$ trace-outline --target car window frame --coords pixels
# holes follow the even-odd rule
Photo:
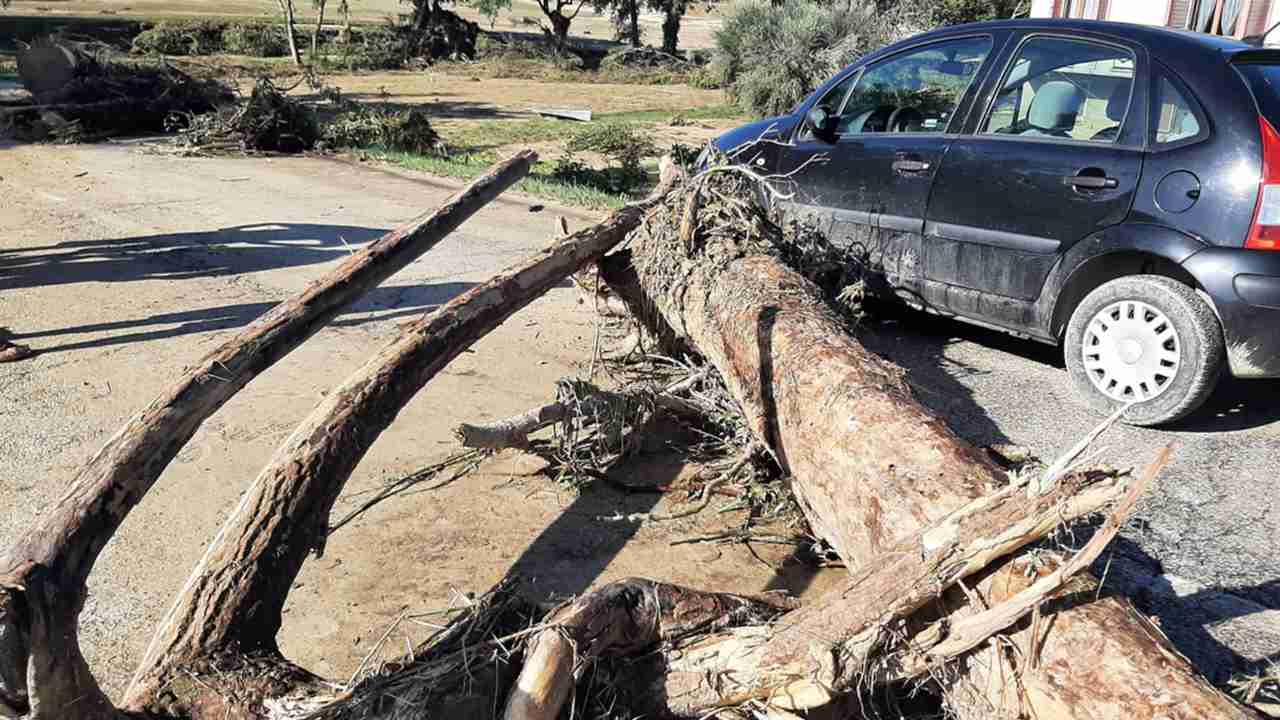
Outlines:
[[[1158,60],[1153,60],[1150,75],[1147,141],[1150,152],[1161,153],[1176,150],[1207,141],[1213,134],[1212,121],[1204,110],[1204,106],[1186,82],[1181,79],[1176,72]],[[1158,88],[1161,80],[1167,80],[1188,103],[1189,107],[1199,126],[1198,134],[1170,142],[1157,142],[1160,93]]]
[[[835,136],[838,141],[848,138],[910,135],[912,137],[928,137],[943,136],[955,134],[951,129],[960,115],[966,99],[974,89],[976,83],[998,52],[994,36],[990,33],[971,33],[938,38],[902,49],[889,55],[877,58],[859,67],[856,71],[859,75],[846,94],[837,114],[842,117],[849,100],[858,89],[868,71],[905,55],[927,49],[933,46],[964,40],[985,39],[989,42],[989,48],[981,63],[974,71],[967,84],[957,97],[952,113],[945,127],[941,131],[931,132],[893,133],[841,133]],[[841,79],[848,79],[847,75]]]
[[[986,38],[992,42],[991,50],[958,100],[953,118],[943,133],[862,133],[836,135],[831,144],[835,144],[849,138],[889,137],[907,135],[914,137],[952,137],[960,135],[964,124],[953,130],[953,123],[962,116],[967,119],[973,108],[971,103],[976,92],[988,83],[990,71],[994,63],[1003,52],[1008,35],[1004,32],[971,32],[925,39],[894,50],[895,45],[888,45],[870,53],[868,57],[845,68],[816,89],[798,105],[797,111],[792,114],[802,118],[793,127],[788,141],[792,143],[818,140],[808,129],[803,118],[830,90],[853,75],[863,73],[869,68],[900,55],[934,45],[955,40]],[[860,76],[846,95],[840,110],[861,80]]]
[[[1150,102],[1150,92],[1141,92],[1143,77],[1150,78],[1153,74],[1147,70],[1145,49],[1138,44],[1118,41],[1107,36],[1082,33],[1071,33],[1038,30],[1025,32],[1010,52],[994,86],[990,88],[985,108],[978,121],[968,133],[971,137],[996,140],[1047,143],[1077,146],[1139,150],[1147,150],[1149,130],[1144,126],[1140,134],[1141,142],[1132,143],[1134,132],[1129,122],[1149,124],[1145,113],[1137,114],[1142,101]],[[988,132],[984,130],[993,114],[1001,93],[1024,49],[1029,43],[1040,39],[1049,39],[1108,46],[1128,53],[1133,57],[1134,71],[1129,101],[1115,142],[1106,142],[1087,139],[1065,138],[1044,135],[1038,136],[1011,135]],[[1122,142],[1128,136],[1131,142]]]

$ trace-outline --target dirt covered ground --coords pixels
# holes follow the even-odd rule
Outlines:
[[[10,146],[0,148],[0,224],[9,229],[0,248],[0,325],[41,355],[0,369],[0,542],[6,545],[50,507],[80,464],[190,363],[378,234],[443,201],[451,189],[429,181],[325,159],[178,159],[129,144],[88,147]],[[628,575],[646,575],[717,589],[743,591],[809,587],[813,573],[785,561],[792,548],[781,545],[672,544],[673,540],[738,528],[746,513],[715,511],[734,500],[725,496],[694,518],[651,525],[600,521],[597,516],[681,507],[689,499],[688,469],[655,441],[627,476],[672,487],[668,494],[626,494],[604,485],[578,492],[539,475],[540,462],[514,452],[497,456],[467,478],[437,488],[427,482],[374,507],[332,535],[325,556],[308,564],[291,598],[282,639],[286,653],[319,673],[345,681],[402,611],[445,608],[513,573],[523,575],[538,598],[570,594]],[[561,213],[575,229],[588,221],[580,214],[509,196],[486,210],[254,382],[205,424],[109,545],[92,576],[83,629],[90,660],[113,694],[119,694],[151,631],[205,546],[272,451],[325,393],[397,333],[397,327],[546,243]],[[381,487],[439,461],[456,450],[450,431],[458,421],[503,417],[548,400],[559,377],[583,373],[594,337],[594,317],[571,286],[552,291],[465,354],[412,401],[359,467],[334,515],[340,520]],[[383,652],[396,653],[431,628],[403,622]]]

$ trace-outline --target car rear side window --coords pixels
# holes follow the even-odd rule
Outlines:
[[[962,97],[990,52],[992,41],[990,37],[972,37],[943,41],[901,53],[867,68],[859,75],[840,112],[837,128],[841,135],[873,133],[945,133]]]
[[[1005,76],[983,129],[984,133],[1111,143],[1117,142],[1129,106],[1134,84],[1134,55],[1126,49],[1100,43],[1053,37],[1032,37],[1023,44]]]
[[[1198,137],[1202,132],[1202,124],[1194,104],[1187,94],[1171,81],[1167,76],[1161,75],[1156,82],[1155,113],[1153,120],[1153,140],[1158,145],[1167,145]]]
[[[1233,64],[1245,81],[1254,98],[1260,113],[1273,127],[1280,128],[1280,55],[1273,53],[1266,53],[1263,57],[1238,60]]]

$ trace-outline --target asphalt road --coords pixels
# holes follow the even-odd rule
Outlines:
[[[1177,647],[1218,682],[1236,672],[1249,672],[1280,661],[1280,381],[1238,381],[1227,378],[1204,409],[1177,426],[1158,430],[1116,426],[1099,439],[1097,461],[1118,468],[1143,467],[1164,444],[1174,443],[1173,459],[1117,542],[1093,569],[1106,577],[1105,588],[1131,595],[1141,609],[1156,616]],[[920,399],[939,413],[965,438],[979,445],[1007,443],[1023,446],[1047,463],[1066,451],[1101,420],[1076,399],[1058,349],[944,318],[903,310],[882,323],[869,325],[864,334],[869,346],[903,366]]]

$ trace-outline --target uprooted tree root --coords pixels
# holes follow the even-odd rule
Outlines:
[[[33,104],[0,109],[0,131],[25,141],[86,142],[115,136],[168,132],[184,118],[212,111],[235,98],[229,86],[215,80],[197,79],[160,60],[119,60],[91,55],[74,45],[58,45],[76,63],[66,83],[33,91]]]

